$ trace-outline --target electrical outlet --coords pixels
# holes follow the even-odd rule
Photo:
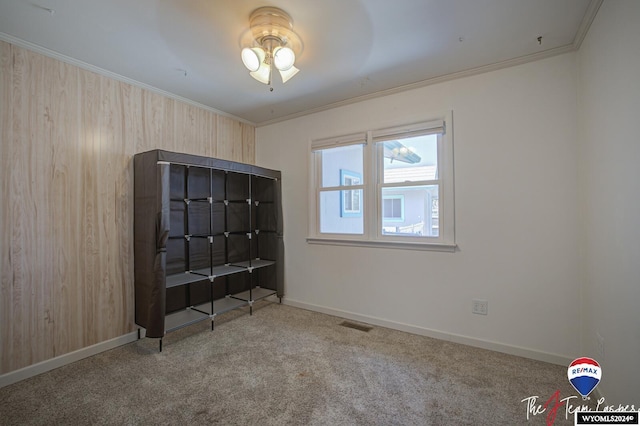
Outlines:
[[[472,313],[477,314],[483,315],[487,315],[488,313],[488,302],[489,301],[485,300],[474,299],[472,302]]]
[[[604,361],[605,352],[604,347],[604,338],[597,332],[595,333],[596,341],[596,350],[599,363]]]

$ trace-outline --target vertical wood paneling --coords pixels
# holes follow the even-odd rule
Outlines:
[[[45,321],[57,331],[53,335],[55,356],[83,346],[83,334],[76,331],[83,329],[84,306],[82,300],[80,261],[76,251],[80,244],[80,236],[76,229],[81,218],[81,197],[75,187],[80,181],[81,174],[78,167],[80,154],[78,146],[79,139],[78,68],[50,59],[51,89],[51,104],[46,106],[52,127],[51,140],[52,153],[51,158],[52,165],[49,190],[50,196],[48,208],[50,212],[51,221],[48,225],[52,231],[52,235],[48,242],[54,258],[54,266],[51,272],[53,295],[50,311],[46,313]]]
[[[222,116],[218,116],[217,123],[217,157],[220,158],[235,161],[242,161],[242,124],[239,122],[228,117]],[[233,141],[239,141],[234,144]]]
[[[253,163],[255,154],[255,131],[253,127],[190,105],[77,68],[5,43],[0,42],[0,216],[0,373],[8,372],[134,331],[133,254],[133,154],[159,148]]]
[[[226,117],[218,116],[218,150],[222,152],[224,157],[219,157],[235,161],[254,164],[255,144],[255,128],[247,124]]]
[[[166,147],[167,150],[176,151],[178,150],[178,145],[175,132],[176,127],[175,123],[176,117],[176,101],[162,96],[158,95],[162,105],[162,109],[161,136],[163,140],[162,144]]]
[[[142,89],[126,84],[120,84],[122,106],[121,110],[122,122],[122,129],[120,165],[121,177],[116,186],[116,201],[118,206],[117,227],[118,243],[122,267],[120,271],[121,276],[116,280],[119,287],[119,304],[122,310],[122,328],[129,331],[134,323],[134,293],[133,230],[133,185],[134,181],[133,170],[133,157],[136,152],[136,147],[142,138],[142,114],[141,109]],[[118,330],[114,329],[115,334],[119,334]]]
[[[242,152],[241,161],[245,163],[254,164],[255,162],[255,128],[245,123],[241,123],[242,131]]]
[[[92,159],[93,165],[97,171],[97,193],[91,194],[95,199],[95,204],[98,208],[99,254],[101,269],[101,273],[97,298],[98,304],[98,324],[112,323],[112,327],[107,328],[100,326],[95,331],[98,340],[101,341],[116,337],[115,330],[122,330],[127,328],[123,323],[124,314],[119,303],[118,284],[123,260],[120,256],[118,243],[117,196],[116,191],[120,177],[120,157],[123,153],[122,142],[122,128],[121,103],[119,87],[120,83],[105,77],[100,76],[101,84],[99,126],[99,150]]]
[[[0,199],[2,203],[0,210],[0,372],[10,370],[14,364],[13,357],[13,322],[6,320],[14,316],[12,259],[10,253],[12,245],[10,240],[12,233],[12,216],[10,210],[6,207],[10,198],[10,184],[11,180],[13,135],[12,131],[13,111],[12,83],[13,67],[12,46],[7,43],[0,42]]]
[[[218,115],[212,113],[208,113],[208,120],[210,124],[210,148],[209,146],[210,152],[210,157],[223,158],[218,156],[217,142],[218,140]]]
[[[99,328],[100,318],[99,306],[100,278],[102,276],[100,234],[98,227],[99,217],[97,202],[98,178],[93,159],[99,155],[100,144],[99,102],[101,91],[101,79],[98,75],[81,69],[79,73],[80,111],[80,137],[79,144],[81,161],[76,165],[79,169],[81,176],[74,189],[81,194],[81,219],[76,226],[81,237],[80,251],[83,257],[81,271],[83,288],[83,313],[84,321],[83,330],[95,330]],[[90,345],[98,342],[98,336],[91,333],[86,333],[85,345]]]
[[[121,85],[123,108],[122,112],[123,128],[123,140],[126,146],[126,152],[128,159],[127,163],[132,163],[132,157],[135,153],[143,151],[144,131],[142,107],[143,109],[143,89],[126,84]]]
[[[165,98],[157,94],[146,91],[142,91],[142,109],[143,137],[135,152],[144,152],[155,148],[173,150],[172,142],[164,133],[164,128],[165,114],[164,110],[165,106]]]
[[[16,188],[14,182],[15,170],[23,165],[18,162],[20,158],[15,148],[16,142],[20,137],[19,131],[23,126],[22,121],[27,114],[23,109],[22,103],[24,102],[21,92],[22,81],[26,76],[24,55],[14,53],[15,49],[11,50],[11,88],[11,103],[9,108],[3,109],[3,113],[8,114],[11,108],[11,139],[5,141],[7,146],[5,151],[7,160],[8,180],[2,185],[7,187],[7,203],[3,203],[3,219],[6,224],[7,232],[3,238],[8,245],[5,249],[9,262],[9,270],[3,270],[3,281],[7,281],[10,285],[10,298],[5,305],[11,307],[4,313],[3,321],[11,326],[7,336],[1,339],[6,346],[7,359],[3,359],[3,368],[16,369],[20,364],[20,360],[23,356],[23,348],[21,343],[23,336],[23,313],[21,297],[23,292],[29,289],[23,289],[21,283],[25,280],[23,276],[24,270],[20,257],[23,244],[16,243],[16,237],[20,238],[21,224],[15,221],[16,213],[20,214],[20,205],[11,201],[20,197],[20,187]],[[31,360],[26,360],[26,365],[30,364]]]
[[[14,317],[5,320],[16,320],[13,336],[13,356],[19,357],[16,362],[32,363],[54,356],[52,337],[48,329],[50,325],[52,280],[53,256],[50,243],[52,230],[50,225],[49,188],[51,172],[51,146],[42,142],[51,138],[50,116],[46,108],[51,103],[50,78],[46,71],[48,61],[43,56],[14,48],[13,117],[12,172],[9,204],[12,216],[11,252],[14,284],[13,301],[15,308]]]
[[[175,134],[176,146],[175,151],[188,153],[198,155],[211,156],[211,117],[212,113],[194,106],[180,102],[176,102],[175,119]]]

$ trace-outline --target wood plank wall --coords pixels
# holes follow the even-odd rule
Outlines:
[[[134,331],[133,268],[133,176],[132,158],[135,153],[158,148],[251,163],[255,160],[255,127],[149,91],[99,75],[25,49],[0,41],[0,375]]]

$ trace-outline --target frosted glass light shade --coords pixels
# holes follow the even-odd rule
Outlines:
[[[274,64],[277,69],[281,71],[286,71],[290,69],[294,65],[295,59],[295,54],[291,48],[287,47],[277,47],[274,51],[273,55],[274,57]]]
[[[261,82],[261,83],[269,85],[271,77],[271,67],[263,62],[260,66],[259,69],[253,72],[250,72],[250,75],[255,79]]]
[[[258,71],[265,57],[265,53],[263,49],[257,47],[255,48],[246,48],[242,49],[241,56],[243,63],[248,70],[252,72]]]
[[[299,70],[295,66],[291,66],[288,70],[284,71],[283,70],[279,70],[283,83],[285,83],[299,72]]]

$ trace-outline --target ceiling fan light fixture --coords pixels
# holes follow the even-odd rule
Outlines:
[[[252,12],[249,19],[250,27],[241,38],[241,44],[242,50],[241,55],[243,63],[253,78],[267,85],[271,84],[272,65],[278,70],[284,84],[300,71],[294,66],[296,58],[301,54],[303,47],[301,39],[293,30],[293,21],[289,15],[281,9],[273,7],[261,7]]]

